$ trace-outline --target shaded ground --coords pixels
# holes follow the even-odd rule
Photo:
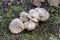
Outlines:
[[[41,7],[45,8],[46,10],[50,12],[50,19],[48,21],[44,22],[39,22],[39,24],[37,28],[38,29],[33,30],[35,31],[30,31],[30,32],[26,30],[18,34],[13,34],[9,31],[8,27],[12,19],[19,17],[20,12],[24,11],[28,12],[31,8],[35,8],[37,6],[32,5],[31,1],[29,0],[24,0],[26,1],[22,0],[22,2],[18,1],[17,3],[17,1],[12,3],[11,6],[9,2],[2,2],[1,0],[0,7],[0,40],[49,40],[49,38],[53,36],[53,38],[56,38],[56,40],[59,40],[59,36],[58,38],[59,33],[60,21],[60,6],[58,7],[57,8],[50,5],[46,2],[41,4],[43,5]],[[19,3],[18,4],[18,2],[19,2]]]

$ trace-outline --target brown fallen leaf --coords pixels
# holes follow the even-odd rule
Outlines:
[[[45,2],[45,0],[33,0],[33,5],[40,7],[41,6],[41,2]]]
[[[48,3],[53,6],[58,7],[58,6],[60,2],[60,0],[48,0]]]

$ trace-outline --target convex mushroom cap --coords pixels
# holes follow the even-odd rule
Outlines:
[[[39,14],[35,9],[31,9],[29,12],[30,19],[36,22],[38,22],[39,18]]]
[[[23,22],[25,22],[29,20],[28,15],[28,13],[24,11],[20,13],[20,20]]]
[[[19,33],[23,31],[24,30],[24,26],[21,20],[17,18],[16,18],[12,20],[9,26],[9,30],[13,33]]]
[[[39,7],[41,6],[41,2],[45,2],[45,0],[33,0],[33,3],[32,4]]]
[[[48,11],[46,9],[42,8],[38,8],[40,7],[34,9],[39,13],[39,19],[42,21],[47,21],[48,20],[50,16]]]
[[[28,21],[24,23],[25,29],[26,29],[30,31],[35,29],[37,25],[36,23],[31,20]]]
[[[60,0],[47,0],[50,5],[53,6],[58,7],[60,3]]]

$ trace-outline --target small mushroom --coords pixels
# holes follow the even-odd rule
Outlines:
[[[30,31],[35,29],[37,25],[36,23],[31,20],[29,21],[28,21],[24,23],[25,29],[29,30]]]
[[[39,13],[39,17],[40,21],[47,21],[48,20],[50,16],[48,11],[46,9],[42,8],[38,8],[40,7],[34,9]]]
[[[29,12],[30,19],[31,19],[36,22],[38,22],[39,18],[39,14],[35,9],[31,9]]]
[[[41,2],[45,2],[45,0],[33,0],[33,5],[40,7],[41,6]]]
[[[53,6],[58,7],[59,3],[60,5],[60,0],[48,0],[48,3]]]
[[[24,26],[22,21],[20,19],[16,18],[12,20],[9,26],[9,30],[13,33],[19,33],[23,31],[24,30]]]
[[[29,20],[28,15],[28,13],[23,11],[23,12],[20,13],[20,20],[23,22],[25,22]]]

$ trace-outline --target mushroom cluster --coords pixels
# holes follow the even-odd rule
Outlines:
[[[37,26],[39,21],[47,21],[48,20],[50,16],[48,11],[46,9],[37,7],[37,8],[29,10],[29,13],[28,13],[24,11],[20,13],[20,17],[18,18],[13,19],[10,24],[9,26],[9,30],[13,33],[19,33],[23,31],[25,29],[27,29],[29,31],[36,29]]]

